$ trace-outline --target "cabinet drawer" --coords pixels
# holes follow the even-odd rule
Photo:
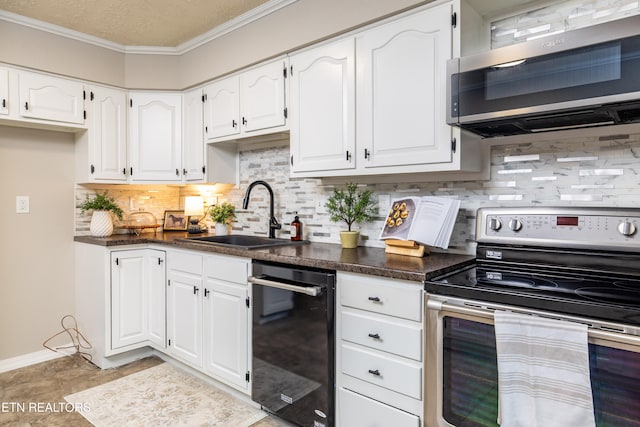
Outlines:
[[[422,307],[423,293],[422,286],[417,283],[387,279],[371,276],[355,274],[339,274],[340,301],[342,305],[416,321],[422,321]]]
[[[345,427],[372,427],[379,426],[408,427],[420,427],[420,418],[414,415],[397,409],[374,400],[342,388],[338,390],[339,408],[339,425]]]
[[[345,310],[342,314],[342,324],[341,329],[342,339],[379,350],[420,361],[422,360],[422,329],[421,324],[402,323],[386,317]]]
[[[362,348],[343,343],[341,347],[342,352],[341,359],[342,372],[362,380],[416,399],[421,399],[422,379],[422,366],[405,362],[396,357],[375,353]]]
[[[200,275],[202,274],[202,267],[203,263],[201,255],[197,254],[182,252],[169,252],[167,256],[169,269]]]
[[[214,255],[205,256],[205,275],[208,277],[213,277],[220,280],[247,285],[248,271],[249,260],[243,258]]]

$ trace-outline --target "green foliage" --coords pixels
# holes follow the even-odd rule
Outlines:
[[[235,207],[231,203],[225,202],[216,204],[209,209],[209,214],[212,220],[216,223],[227,223],[235,217]]]
[[[373,193],[369,190],[358,191],[356,183],[346,183],[346,190],[335,188],[333,193],[325,204],[325,206],[330,216],[330,220],[334,222],[344,221],[347,225],[349,231],[351,231],[351,227],[353,223],[357,223],[370,222],[376,214],[375,205],[372,200]]]
[[[80,205],[82,214],[90,210],[94,210],[112,211],[121,221],[123,216],[123,212],[121,208],[117,205],[114,198],[108,196],[108,192],[106,189],[103,194],[96,193],[94,198],[90,198],[88,194],[85,201]]]

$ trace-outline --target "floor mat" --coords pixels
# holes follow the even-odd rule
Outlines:
[[[74,404],[80,414],[97,427],[136,426],[195,426],[248,427],[265,417],[266,413],[166,363],[159,365],[99,386],[64,397],[66,401]]]

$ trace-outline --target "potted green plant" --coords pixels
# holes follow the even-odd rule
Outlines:
[[[216,235],[225,235],[229,234],[230,224],[234,217],[235,219],[235,207],[233,204],[226,202],[222,202],[217,204],[210,207],[209,211],[209,215],[212,220],[215,224]]]
[[[328,198],[325,207],[330,216],[330,220],[334,222],[344,221],[347,225],[347,231],[340,231],[340,237],[343,248],[355,248],[358,244],[359,231],[353,231],[351,226],[355,223],[359,223],[370,222],[376,214],[375,209],[375,205],[372,200],[373,194],[370,190],[365,190],[359,191],[355,183],[347,183],[345,190],[335,188],[332,195]]]
[[[96,193],[92,199],[88,194],[85,200],[80,206],[82,214],[88,211],[93,211],[90,226],[90,231],[93,236],[100,237],[105,237],[110,236],[113,232],[113,222],[111,214],[115,214],[121,220],[123,216],[123,211],[116,203],[114,198],[108,196],[108,191],[105,190],[104,193]]]

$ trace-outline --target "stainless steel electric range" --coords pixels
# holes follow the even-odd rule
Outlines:
[[[483,208],[478,211],[476,227],[477,247],[475,264],[426,282],[427,354],[432,356],[427,362],[426,376],[427,388],[439,391],[426,397],[426,426],[497,426],[497,375],[493,313],[499,309],[587,324],[589,328],[591,377],[597,426],[640,426],[640,209],[590,208],[529,208]]]

